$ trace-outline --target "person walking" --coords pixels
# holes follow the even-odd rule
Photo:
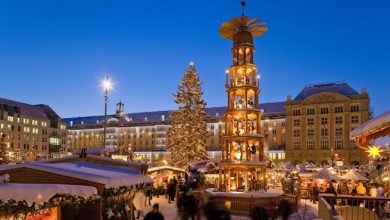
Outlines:
[[[153,188],[151,184],[147,184],[145,188],[145,201],[144,205],[146,208],[147,204],[150,206],[151,206],[151,202],[153,194]]]
[[[328,187],[325,192],[325,193],[332,194],[336,197],[337,195],[333,182],[330,182]],[[329,205],[333,206],[331,205],[336,205],[336,199],[326,199],[329,204]]]
[[[317,204],[316,203],[318,200],[319,191],[317,185],[316,185],[312,187],[312,200],[313,204]]]
[[[168,185],[168,203],[171,203],[169,202],[174,201],[174,199],[176,192],[176,187],[175,182],[177,182],[173,179],[171,179]]]
[[[153,210],[147,213],[144,219],[145,220],[164,220],[164,216],[159,212],[159,204],[157,203],[156,202],[153,206]]]

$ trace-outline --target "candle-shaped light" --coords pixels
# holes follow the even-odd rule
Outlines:
[[[259,82],[260,76],[258,75],[256,77],[257,85],[259,88]]]
[[[227,69],[225,70],[226,78],[226,85],[230,84],[228,83],[229,71],[228,69]]]

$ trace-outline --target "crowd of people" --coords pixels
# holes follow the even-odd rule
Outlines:
[[[167,182],[166,187],[162,186],[162,190],[149,185],[146,187],[144,192],[145,196],[145,206],[151,206],[151,201],[153,196],[159,197],[165,195],[168,203],[174,202],[177,207],[177,220],[198,220],[202,219],[213,220],[231,220],[231,215],[227,209],[222,208],[212,201],[205,204],[196,197],[194,190],[198,187],[194,182],[193,177],[190,177],[186,174],[183,178],[180,176],[172,178]],[[271,219],[284,220],[289,220],[294,219],[295,213],[294,205],[287,200],[283,200],[276,206],[280,208],[273,211],[268,210],[266,207],[257,206],[253,208],[250,214],[250,218],[253,220],[267,220]],[[157,220],[166,219],[159,210],[159,204],[155,203],[152,210],[145,215],[144,219],[149,220],[155,219]],[[137,220],[140,216],[139,210],[137,213],[136,207],[133,207],[137,215],[133,215]]]
[[[311,200],[314,204],[318,201],[318,197],[320,193],[326,193],[336,195],[347,195],[354,196],[349,199],[338,199],[338,202],[336,199],[328,198],[326,200],[328,204],[332,206],[336,205],[351,206],[359,206],[374,210],[378,216],[382,216],[390,210],[390,207],[386,207],[387,203],[378,201],[368,200],[358,196],[368,196],[373,198],[377,198],[390,197],[389,188],[388,184],[382,184],[373,182],[369,183],[361,181],[356,182],[352,180],[347,182],[345,181],[339,182],[339,183],[333,180],[324,184],[318,184],[314,180],[310,188]],[[389,209],[387,212],[386,209]]]
[[[180,175],[176,178],[176,177],[171,178],[170,180],[162,181],[162,183],[158,183],[153,186],[152,184],[147,185],[144,192],[145,196],[145,200],[144,205],[146,206],[151,205],[151,201],[154,195],[158,198],[165,195],[165,196],[169,203],[176,202],[178,213],[179,219],[195,219],[195,215],[200,215],[199,205],[199,201],[195,197],[191,191],[198,186],[191,180],[190,182],[188,174],[185,174],[183,179]],[[161,213],[158,212],[159,204],[153,204],[153,210],[149,214],[153,216],[158,214],[152,214],[155,213],[159,213],[158,215],[163,217]]]
[[[372,183],[365,183],[362,181],[357,182],[353,181],[337,183],[336,181],[331,181],[324,184],[318,184],[314,180],[311,185],[310,190],[311,199],[315,204],[318,200],[319,193],[328,193],[338,195],[336,194],[350,195],[354,196],[356,195],[360,196],[381,197],[388,197],[390,196],[389,192],[389,188],[388,184]]]

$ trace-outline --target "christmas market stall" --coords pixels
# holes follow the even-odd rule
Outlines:
[[[368,181],[368,178],[367,178],[362,175],[358,173],[356,169],[351,169],[349,172],[342,176],[341,177],[342,180],[346,180],[361,181]]]
[[[170,180],[174,178],[178,179],[178,176],[183,176],[187,172],[183,169],[179,168],[165,165],[165,166],[152,167],[148,168],[148,174],[153,180],[154,195],[155,194],[165,194],[165,190]]]
[[[203,161],[199,162],[193,163],[189,165],[189,171],[191,174],[190,178],[200,183],[197,185],[205,188],[216,188],[218,185],[218,176],[219,178],[218,171],[218,163],[210,161]]]
[[[14,201],[5,199],[0,205],[0,210],[6,210],[9,205],[22,204],[23,209],[11,209],[7,215],[17,215],[21,213],[30,213],[35,214],[41,212],[42,208],[46,208],[45,204],[49,203],[49,209],[53,204],[57,209],[59,218],[51,218],[54,219],[89,219],[93,220],[110,219],[132,219],[131,213],[133,208],[132,204],[135,193],[145,185],[152,182],[151,178],[146,175],[147,165],[142,163],[119,161],[107,158],[90,155],[86,155],[84,158],[76,157],[72,157],[13,165],[9,165],[0,167],[0,175],[8,174],[10,187],[18,187],[25,191],[29,188],[36,188],[30,192],[37,192],[42,191],[38,195],[38,199],[41,197],[46,199],[34,201],[33,207],[28,197],[20,197],[21,201]],[[74,192],[74,194],[62,194],[65,192]],[[45,188],[46,183],[51,187]],[[61,188],[65,186],[69,188]],[[88,202],[91,200],[95,202]]]

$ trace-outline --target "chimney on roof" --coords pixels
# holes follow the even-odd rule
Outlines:
[[[366,90],[366,88],[362,88],[361,91],[361,97],[364,98],[368,98],[367,88]]]
[[[121,101],[117,103],[116,106],[117,107],[116,110],[116,116],[118,116],[118,117],[123,115],[124,113],[124,105]]]
[[[292,101],[292,99],[290,95],[288,95],[287,98],[286,104],[290,104]]]

